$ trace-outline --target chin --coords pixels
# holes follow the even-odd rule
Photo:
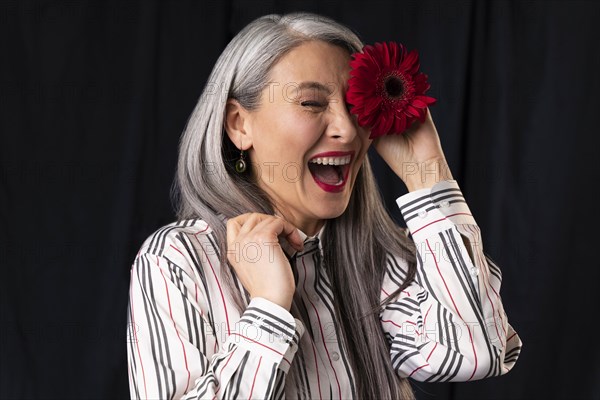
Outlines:
[[[320,219],[331,219],[336,218],[342,215],[346,210],[348,205],[348,201],[345,201],[342,205],[339,202],[328,207],[322,207],[318,210],[315,210],[314,214]]]

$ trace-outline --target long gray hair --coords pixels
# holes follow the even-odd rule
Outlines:
[[[274,210],[270,199],[251,177],[251,173],[237,174],[233,166],[239,151],[224,132],[225,102],[234,97],[246,110],[256,110],[260,105],[262,91],[267,85],[271,67],[288,51],[307,41],[318,40],[339,46],[351,53],[361,51],[363,45],[360,39],[348,28],[328,18],[310,13],[294,13],[284,15],[267,15],[255,20],[238,33],[224,50],[213,69],[206,86],[188,122],[180,143],[177,177],[173,192],[177,206],[177,217],[181,219],[202,218],[211,226],[219,247],[221,264],[229,288],[241,313],[245,304],[226,256],[226,226],[222,217],[231,218],[249,212],[273,214]],[[414,244],[392,220],[385,209],[367,156],[363,164],[357,176],[348,207],[341,216],[327,221],[323,236],[323,264],[331,281],[335,301],[335,315],[355,376],[357,397],[377,399],[398,398],[413,399],[414,395],[407,380],[399,378],[392,367],[389,348],[379,320],[381,286],[390,254],[402,255],[409,263],[409,273],[403,287],[388,297],[384,304],[401,291],[414,277],[416,265]]]

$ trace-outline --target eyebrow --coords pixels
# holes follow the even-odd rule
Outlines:
[[[300,83],[298,87],[299,90],[308,89],[314,89],[326,92],[326,93],[330,95],[334,92],[327,86],[326,86],[319,82],[313,81],[307,81]]]

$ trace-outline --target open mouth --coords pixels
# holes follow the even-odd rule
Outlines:
[[[308,167],[314,180],[318,186],[325,191],[330,192],[339,192],[343,190],[347,181],[354,152],[328,152],[318,154],[309,160]]]

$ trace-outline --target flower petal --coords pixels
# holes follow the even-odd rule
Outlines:
[[[410,104],[408,104],[405,111],[407,114],[414,118],[416,118],[420,116],[420,114],[419,110]]]
[[[394,132],[399,134],[404,132],[406,129],[407,125],[407,121],[406,117],[402,116],[398,117],[396,117],[394,125]]]
[[[382,124],[381,128],[384,133],[386,134],[393,133],[391,132],[394,122],[394,117],[390,115],[388,115],[383,118],[382,119]]]
[[[429,96],[419,95],[421,96],[418,96],[414,99],[418,99],[426,104],[426,106],[432,105],[436,103],[437,99],[434,98]]]
[[[423,95],[430,88],[426,74],[419,72],[420,63],[417,51],[408,52],[402,43],[392,42],[378,42],[373,45],[365,45],[361,52],[354,53],[350,62],[350,77],[345,97],[348,104],[352,106],[351,113],[356,115],[358,123],[362,126],[367,126],[371,128],[370,138],[395,133],[401,133],[416,119],[425,120],[427,106],[435,103],[435,98]],[[392,74],[401,79],[404,88],[400,97],[389,97],[386,93],[383,80]]]

